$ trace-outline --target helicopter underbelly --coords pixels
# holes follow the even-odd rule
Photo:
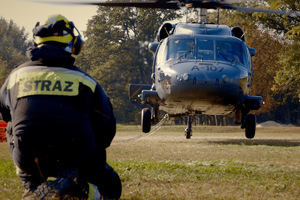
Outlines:
[[[235,67],[226,65],[211,65],[211,69],[218,69],[222,67],[222,70],[214,71],[212,70],[208,71],[206,65],[203,71],[200,66],[198,70],[194,70],[195,66],[189,66],[185,63],[185,67],[177,68],[173,67],[177,73],[169,73],[166,69],[163,75],[161,70],[159,75],[160,81],[157,88],[157,92],[160,98],[163,100],[164,104],[160,106],[160,109],[172,114],[193,113],[197,113],[213,115],[224,115],[232,112],[240,99],[240,80],[241,78],[239,69]],[[188,67],[192,69],[189,71],[185,70]]]
[[[237,99],[238,93],[238,88],[234,88],[230,87],[226,88],[217,86],[197,85],[184,85],[186,86],[179,85],[172,85],[170,88],[171,93],[165,100],[165,105],[161,106],[161,109],[167,112],[172,114],[176,114],[190,112],[198,112],[203,114],[216,115],[224,115],[229,113],[233,111],[235,106],[239,100]]]

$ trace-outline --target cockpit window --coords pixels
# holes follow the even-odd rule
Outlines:
[[[168,45],[168,51],[167,60],[176,59],[182,59],[180,58],[187,59],[192,59],[194,54],[195,39],[172,39],[171,41],[170,39],[167,45]]]
[[[197,55],[197,59],[202,61],[205,60],[214,60],[214,41],[212,40],[202,40],[198,39],[197,42],[197,49],[196,51]]]
[[[165,60],[174,60],[191,59],[203,61],[221,61],[234,63],[245,64],[243,54],[244,49],[241,43],[237,41],[227,40],[215,40],[210,38],[206,39],[202,37],[198,37],[194,38],[170,38],[166,43],[159,48],[165,48]]]
[[[244,64],[243,53],[243,48],[241,44],[237,42],[225,41],[217,41],[217,60],[222,61],[228,61],[233,62],[231,63],[237,62],[241,64]]]

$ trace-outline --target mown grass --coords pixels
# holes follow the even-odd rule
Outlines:
[[[159,162],[152,162],[134,161],[119,163],[112,163],[122,176],[124,191],[123,198],[126,199],[297,199],[299,196],[299,179],[294,179],[296,174],[293,170],[289,169],[282,170],[280,166],[268,165],[262,165],[251,163],[244,163],[226,160],[220,161],[210,161],[185,163]]]
[[[21,185],[21,181],[19,179],[16,175],[16,170],[12,161],[10,157],[9,151],[7,143],[0,143],[0,199],[7,200],[11,200],[22,199],[20,198],[24,190]]]
[[[185,139],[184,134],[185,126],[165,126],[149,137],[141,137],[140,127],[132,126],[118,126],[117,136],[112,145],[108,150],[109,163],[117,170],[123,180],[123,199],[298,199],[300,195],[300,128],[290,127],[265,127],[257,128],[256,138],[252,140],[245,139],[244,132],[238,127],[221,127],[201,126],[193,127],[193,135],[191,140]]]
[[[256,138],[252,140],[245,139],[243,131],[238,127],[194,127],[192,139],[188,140],[184,137],[184,126],[165,126],[149,137],[141,137],[140,127],[119,125],[117,129],[117,134],[111,146],[107,152],[108,161],[119,174],[122,180],[123,188],[122,199],[226,199],[299,199],[300,193],[300,127],[265,127],[257,128]],[[0,199],[20,199],[23,190],[10,158],[7,144],[3,142],[0,146]]]

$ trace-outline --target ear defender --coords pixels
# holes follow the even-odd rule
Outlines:
[[[73,40],[73,43],[72,54],[77,55],[79,54],[81,50],[84,43],[84,42],[81,37],[81,35],[77,35],[79,36],[75,36]]]
[[[72,54],[77,55],[79,54],[81,50],[84,43],[84,42],[79,31],[78,30],[75,26],[73,22],[71,21],[70,20],[69,24],[72,29],[76,29],[76,30],[78,34],[78,36],[74,36],[73,34],[73,41],[72,41],[73,43]]]

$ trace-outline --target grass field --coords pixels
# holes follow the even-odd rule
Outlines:
[[[250,140],[245,139],[244,132],[238,127],[224,127],[194,126],[192,139],[186,140],[184,134],[185,126],[165,126],[153,134],[147,137],[141,137],[140,126],[127,126],[120,125],[117,130],[117,134],[111,146],[107,151],[108,162],[119,174],[122,180],[123,188],[122,199],[246,199],[277,199],[299,199],[300,195],[300,127],[258,127],[255,139]],[[0,148],[0,199],[20,199],[23,190],[20,182],[16,175],[9,153],[7,143],[1,143]]]

